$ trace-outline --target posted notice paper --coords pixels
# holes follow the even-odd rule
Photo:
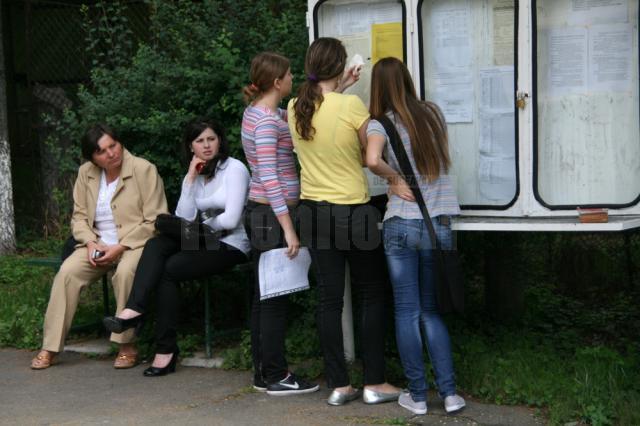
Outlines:
[[[608,25],[593,25],[589,30],[589,89],[593,91],[630,91],[632,86],[632,66],[633,48],[632,44],[633,32],[631,24],[612,24]]]
[[[619,23],[628,22],[628,0],[571,0],[568,4],[569,8],[568,15],[568,23],[571,25],[588,25],[596,23],[612,23],[617,22]]]
[[[429,18],[430,37],[429,42],[429,48],[432,53],[432,59],[437,70],[449,70],[453,68],[461,68],[466,71],[472,64],[472,25],[470,4],[468,0],[450,5],[445,3],[438,3],[433,9]]]
[[[480,70],[480,88],[481,92],[480,107],[484,109],[503,111],[514,111],[514,66],[502,66],[496,67],[484,68]]]
[[[286,255],[286,248],[275,249],[264,252],[260,256],[259,269],[260,301],[282,295],[309,289],[308,271],[311,263],[311,258],[308,249],[303,247],[295,258],[291,259]]]
[[[550,30],[548,36],[549,73],[548,75],[549,81],[548,86],[550,91],[557,95],[561,95],[569,93],[583,93],[587,91],[587,70],[588,32],[586,28],[559,28]]]
[[[499,66],[502,65],[514,65],[514,40],[515,18],[515,9],[513,0],[495,0],[493,6],[493,46],[494,64]]]
[[[471,88],[464,90],[438,90],[430,93],[431,100],[439,106],[442,111],[447,123],[471,123],[473,120],[473,92]]]
[[[386,57],[394,57],[402,61],[404,60],[403,53],[402,22],[395,22],[397,23],[371,24],[371,37],[372,45],[371,49],[372,65],[374,65],[379,60]]]

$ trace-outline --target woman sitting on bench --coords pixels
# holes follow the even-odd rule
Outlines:
[[[70,328],[78,303],[81,290],[111,270],[115,271],[112,278],[118,313],[123,309],[131,288],[135,271],[145,243],[153,235],[156,216],[168,210],[162,181],[154,165],[143,159],[131,155],[122,145],[113,131],[105,125],[98,124],[88,130],[81,141],[82,156],[89,161],[80,166],[73,193],[74,207],[72,218],[72,233],[76,242],[75,249],[63,262],[54,280],[45,317],[42,349],[32,361],[31,368],[39,370],[50,367],[55,355],[63,350],[65,338]],[[111,340],[121,344],[114,368],[129,368],[135,365],[138,353],[132,344],[133,332],[110,336]]]
[[[154,288],[157,293],[156,352],[152,366],[143,371],[145,376],[161,376],[175,371],[178,352],[176,329],[179,310],[179,293],[177,284],[182,281],[192,281],[220,273],[248,260],[250,246],[242,221],[242,215],[247,197],[249,181],[249,173],[243,163],[229,156],[229,146],[222,128],[208,118],[200,118],[188,124],[184,133],[183,141],[187,156],[191,161],[182,185],[182,189],[175,215],[190,221],[196,220],[210,227],[214,231],[223,231],[226,235],[218,240],[210,241],[201,238],[193,247],[187,247],[184,240],[161,234],[149,240],[143,252],[137,269],[131,294],[124,310],[116,317],[105,317],[104,322],[106,328],[115,333],[120,333],[137,325],[147,311],[151,292]]]

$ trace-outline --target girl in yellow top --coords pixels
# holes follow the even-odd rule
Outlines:
[[[305,62],[306,82],[299,88],[298,97],[289,102],[288,124],[301,167],[301,203],[298,209],[301,243],[309,247],[315,269],[319,298],[317,319],[328,387],[335,388],[328,400],[329,405],[342,405],[358,397],[361,393],[350,385],[344,354],[341,320],[345,278],[345,263],[349,264],[354,286],[361,305],[361,337],[364,374],[364,402],[373,403],[397,400],[400,390],[385,382],[384,365],[385,316],[384,311],[386,275],[384,255],[380,246],[380,234],[377,227],[380,218],[377,210],[367,203],[369,199],[367,180],[362,169],[362,155],[366,142],[366,132],[369,116],[367,109],[357,96],[339,93],[359,79],[359,73],[354,67],[345,72],[347,54],[340,40],[322,37],[313,42],[307,51]]]

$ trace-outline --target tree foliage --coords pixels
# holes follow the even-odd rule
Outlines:
[[[306,4],[299,1],[205,1],[201,2],[154,0],[149,2],[150,14],[150,37],[138,45],[131,57],[131,38],[119,36],[121,32],[126,34],[127,18],[123,8],[111,2],[101,10],[108,16],[88,18],[86,45],[94,59],[90,84],[79,87],[77,103],[57,123],[51,144],[56,145],[56,138],[65,137],[78,142],[83,131],[93,122],[106,122],[118,130],[121,140],[129,150],[148,159],[156,164],[165,182],[168,198],[175,203],[185,166],[179,161],[181,128],[190,120],[199,115],[209,115],[222,122],[227,131],[234,155],[241,158],[240,131],[241,115],[244,108],[240,93],[241,87],[248,83],[249,64],[253,55],[264,50],[277,51],[292,59],[293,72],[300,68],[308,41],[304,16]],[[59,159],[70,173],[74,173],[80,161],[78,148],[75,144],[71,152],[59,151]]]

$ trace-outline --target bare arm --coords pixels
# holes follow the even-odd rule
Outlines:
[[[383,151],[386,141],[385,137],[378,133],[373,133],[368,136],[368,141],[366,153],[366,165],[373,173],[388,180],[390,191],[405,200],[415,202],[415,198],[411,189],[401,175],[386,163],[382,156]]]
[[[366,162],[367,144],[367,129],[370,119],[366,119],[363,123],[358,130],[358,138],[360,143],[361,149],[362,162],[362,166],[367,166]]]

